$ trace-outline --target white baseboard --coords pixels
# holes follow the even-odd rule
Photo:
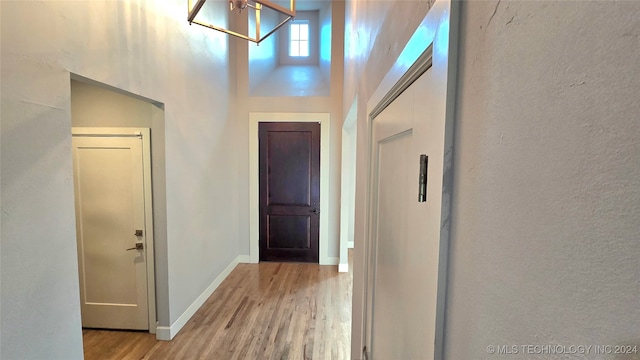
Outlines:
[[[237,258],[238,263],[252,263],[250,255],[239,255]]]
[[[240,260],[244,260],[245,255],[239,255],[226,267],[220,275],[213,280],[213,281],[184,312],[171,326],[158,326],[156,330],[156,339],[167,341],[172,340],[209,297],[241,261]]]
[[[339,263],[339,257],[326,257],[322,259],[321,258],[319,264],[322,265],[338,265]]]
[[[354,248],[354,241],[348,241],[347,244],[347,248],[352,249]]]
[[[338,271],[341,272],[348,272],[349,270],[349,265],[347,264],[339,264],[338,267]]]
[[[171,334],[171,327],[163,326],[157,326],[156,331],[156,340],[163,341],[167,341],[171,340],[173,336]]]

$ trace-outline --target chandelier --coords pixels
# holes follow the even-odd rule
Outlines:
[[[255,11],[255,36],[253,37],[248,34],[244,34],[211,24],[205,21],[195,19],[207,0],[188,0],[188,20],[189,24],[193,23],[247,40],[258,44],[276,31],[287,22],[295,17],[296,13],[295,8],[295,0],[289,0],[290,4],[288,9],[272,1],[262,0],[228,0],[231,13],[236,12],[241,15],[244,9],[246,14],[250,11]],[[271,9],[284,16],[284,19],[274,28],[263,34],[261,30],[261,10]]]

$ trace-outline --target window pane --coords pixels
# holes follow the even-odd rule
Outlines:
[[[308,24],[300,24],[299,28],[300,32],[300,40],[309,40],[309,29]]]
[[[304,21],[298,21],[295,23],[291,23],[289,28],[290,32],[289,43],[289,57],[308,57],[310,52],[309,47],[309,26],[308,22]]]
[[[290,46],[290,51],[289,55],[292,56],[300,56],[300,53],[299,42],[295,41],[291,41]]]
[[[309,42],[307,41],[301,41],[299,42],[300,46],[300,52],[299,50],[300,56],[309,56]]]
[[[298,24],[291,24],[290,31],[290,40],[299,40],[300,38],[300,25]]]

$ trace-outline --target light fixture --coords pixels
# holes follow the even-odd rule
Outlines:
[[[295,7],[295,0],[289,0],[290,4],[288,9],[272,1],[262,0],[228,0],[231,13],[235,10],[240,14],[245,10],[250,11],[255,11],[255,20],[256,24],[255,37],[243,34],[196,19],[196,17],[207,0],[192,0],[188,0],[188,20],[189,24],[193,23],[247,40],[258,44],[272,34],[290,20],[294,18],[296,14]],[[275,11],[285,17],[276,27],[262,35],[260,21],[260,12],[268,8]]]

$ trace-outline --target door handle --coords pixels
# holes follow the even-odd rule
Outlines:
[[[312,209],[311,212],[315,214],[319,214],[320,212],[320,210],[318,209]]]
[[[126,251],[133,250],[143,250],[144,248],[144,244],[141,242],[139,242],[135,244],[135,247],[130,248],[126,249]]]

